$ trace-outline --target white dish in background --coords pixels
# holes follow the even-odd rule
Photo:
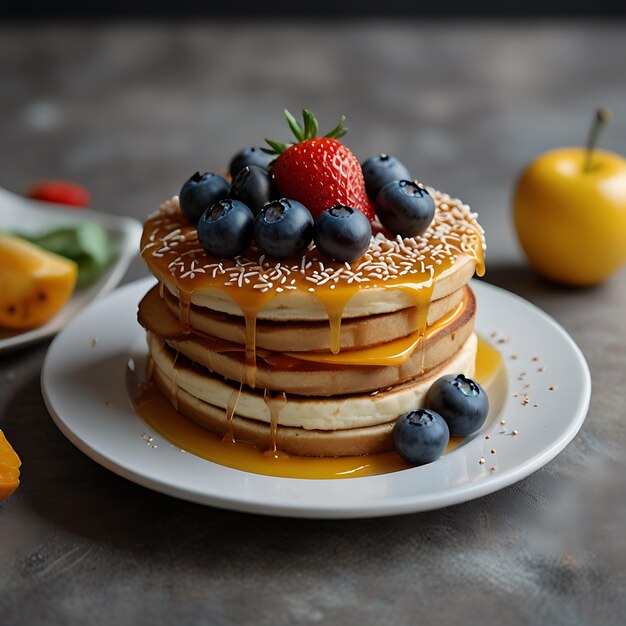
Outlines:
[[[136,219],[117,216],[88,209],[74,208],[31,200],[12,193],[0,187],[0,231],[14,231],[26,234],[38,234],[45,231],[74,224],[84,220],[96,222],[106,230],[117,248],[116,257],[97,280],[85,287],[77,288],[61,311],[45,325],[23,332],[13,334],[0,331],[0,353],[18,349],[54,335],[94,299],[111,291],[122,279],[131,261],[138,253],[142,226]]]
[[[129,480],[163,493],[204,504],[243,511],[282,516],[317,518],[347,518],[382,516],[423,511],[467,501],[501,489],[531,474],[555,457],[579,431],[588,409],[591,388],[589,371],[583,355],[561,326],[539,309],[516,295],[482,282],[471,282],[478,301],[477,331],[502,351],[507,371],[508,389],[501,414],[486,423],[478,435],[430,465],[377,476],[331,480],[279,478],[249,473],[218,465],[182,451],[154,433],[154,447],[145,445],[145,433],[151,428],[136,415],[128,398],[126,372],[128,357],[146,353],[144,331],[136,322],[137,303],[155,281],[151,278],[124,286],[80,313],[52,343],[43,366],[42,386],[45,402],[57,426],[80,450],[105,467]]]

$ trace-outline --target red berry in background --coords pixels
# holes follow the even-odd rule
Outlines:
[[[91,201],[91,195],[84,187],[72,182],[60,180],[45,180],[37,183],[30,188],[26,195],[29,198],[41,201],[55,203],[84,208],[89,206]]]
[[[274,154],[279,154],[270,169],[275,181],[276,190],[280,196],[299,201],[308,208],[314,219],[327,210],[338,205],[347,206],[360,210],[370,221],[374,219],[374,207],[367,195],[361,165],[353,153],[344,145],[337,140],[347,132],[343,125],[343,117],[337,127],[323,137],[317,137],[318,126],[316,119],[310,111],[303,110],[304,125],[300,126],[290,113],[285,110],[285,116],[298,142],[289,146],[268,140]]]

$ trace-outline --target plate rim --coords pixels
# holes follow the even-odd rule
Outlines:
[[[66,425],[55,409],[46,389],[50,356],[65,330],[54,339],[46,356],[41,375],[41,388],[45,404],[54,422],[67,439],[86,455],[110,471],[137,484],[167,495],[198,503],[235,511],[287,517],[336,519],[369,518],[421,512],[453,505],[472,500],[492,493],[526,478],[552,460],[571,442],[580,429],[587,415],[591,397],[591,378],[588,364],[581,350],[564,328],[553,318],[537,306],[515,293],[483,281],[473,280],[471,286],[504,294],[541,317],[568,343],[582,369],[583,383],[577,408],[563,431],[544,448],[520,464],[493,475],[487,480],[457,485],[436,493],[422,494],[418,496],[400,496],[345,505],[340,503],[327,507],[300,501],[293,503],[261,503],[238,497],[229,497],[196,489],[155,478],[119,464],[102,454]],[[150,276],[127,284],[117,289],[113,293],[146,289],[156,281]],[[101,301],[95,301],[80,311],[73,321],[91,312]],[[296,479],[279,477],[263,476],[261,480],[284,481],[301,480],[307,482],[319,479]],[[374,477],[347,478],[350,481],[366,481]],[[225,468],[230,472],[249,473],[233,468]],[[412,468],[403,472],[417,471],[421,468]]]

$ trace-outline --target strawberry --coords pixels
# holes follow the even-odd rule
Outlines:
[[[61,180],[46,180],[35,184],[27,193],[27,197],[37,200],[83,208],[89,206],[90,202],[90,194],[86,189],[75,183]]]
[[[337,205],[347,206],[360,210],[370,221],[374,219],[374,206],[367,196],[361,166],[354,154],[344,145],[337,140],[348,132],[344,127],[345,117],[342,117],[336,128],[323,137],[317,137],[318,127],[317,121],[309,110],[303,110],[304,127],[300,126],[290,113],[285,109],[285,117],[298,142],[288,146],[271,140],[266,140],[272,149],[266,149],[266,153],[278,155],[270,169],[275,181],[276,190],[281,197],[297,200],[308,208],[314,219],[326,210]]]

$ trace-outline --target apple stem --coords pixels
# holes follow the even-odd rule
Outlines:
[[[586,173],[590,171],[591,167],[593,152],[595,148],[601,131],[607,123],[612,119],[612,112],[607,108],[602,107],[602,108],[597,109],[588,137],[586,151],[586,157],[583,169],[583,172]]]

